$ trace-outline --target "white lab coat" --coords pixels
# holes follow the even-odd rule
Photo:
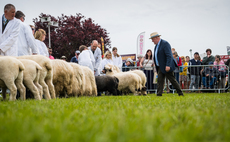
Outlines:
[[[36,44],[35,39],[32,33],[32,31],[29,25],[25,24],[25,23],[20,21],[20,29],[18,39],[18,44],[17,42],[18,48],[18,56],[31,55],[32,55],[32,53],[38,54],[38,49]]]
[[[85,66],[89,67],[92,71],[94,73],[95,60],[93,54],[90,50],[83,50],[80,54],[78,58],[78,61],[79,65]]]
[[[94,71],[97,71],[95,72],[95,76],[96,76],[100,75],[100,71],[99,67],[100,69],[101,60],[102,60],[101,56],[101,52],[100,48],[97,47],[93,55],[94,56],[95,62]],[[91,49],[91,46],[87,48],[89,49],[92,53],[93,53]]]
[[[42,55],[48,57],[49,59],[49,54],[47,48],[47,47],[44,42],[43,42],[39,40],[35,39],[38,50],[38,55]]]
[[[121,72],[122,70],[122,60],[121,56],[117,57],[116,55],[116,57],[112,54],[113,65],[117,66],[120,70]]]
[[[15,18],[9,21],[3,33],[2,32],[2,17],[1,15],[0,24],[0,55],[7,56],[18,56],[18,51],[17,42],[20,29],[20,20],[19,20]]]
[[[100,72],[102,72],[103,68],[104,70],[105,65],[109,64],[114,65],[113,60],[105,58],[101,61],[101,63]]]

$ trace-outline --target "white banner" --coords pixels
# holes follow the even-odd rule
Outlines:
[[[144,43],[145,39],[144,41],[145,37],[145,32],[143,32],[139,34],[137,38],[137,56],[139,54],[144,55],[145,54],[144,51],[145,51],[144,47]]]

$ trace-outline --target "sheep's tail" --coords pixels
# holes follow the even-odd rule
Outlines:
[[[48,70],[52,70],[52,65],[51,60],[50,62],[46,62],[46,69]]]
[[[22,62],[19,61],[19,71],[23,71],[25,68]]]

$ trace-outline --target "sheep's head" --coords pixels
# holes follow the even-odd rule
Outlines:
[[[109,64],[108,64],[106,66],[105,64],[104,70],[107,72],[105,73],[109,72],[113,72],[113,65]]]

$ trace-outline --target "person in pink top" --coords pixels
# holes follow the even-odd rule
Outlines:
[[[214,65],[217,65],[213,67],[217,68],[220,73],[221,79],[219,85],[219,87],[220,89],[225,88],[226,74],[226,67],[224,61],[222,60],[221,59],[219,55],[217,55],[216,54],[215,59]],[[224,65],[222,66],[217,66],[219,65]]]
[[[52,56],[52,48],[50,48],[48,49],[49,53],[49,58],[52,60],[56,59]]]

